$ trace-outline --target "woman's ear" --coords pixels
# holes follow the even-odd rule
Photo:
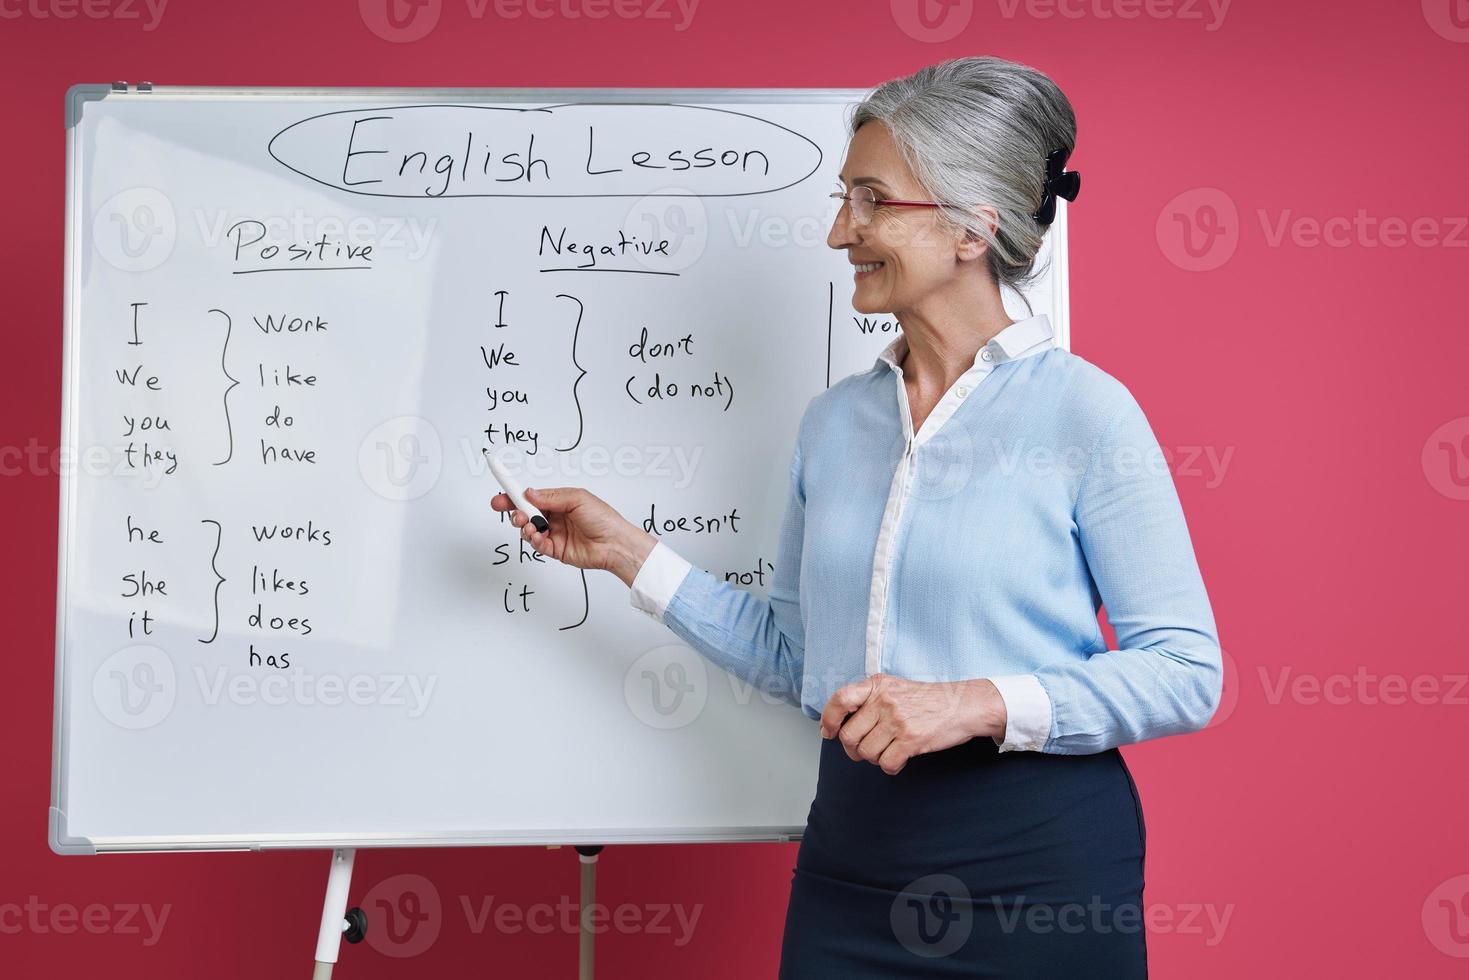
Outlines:
[[[975,261],[985,256],[988,251],[988,244],[983,238],[971,231],[966,230],[958,246],[958,257],[963,261]],[[997,233],[999,218],[998,210],[989,204],[975,208],[973,213],[983,222],[992,237]]]

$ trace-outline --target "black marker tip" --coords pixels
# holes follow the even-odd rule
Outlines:
[[[541,533],[546,533],[549,526],[547,520],[542,516],[537,515],[530,518],[534,527]]]

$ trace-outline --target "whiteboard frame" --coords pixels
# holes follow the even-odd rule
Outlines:
[[[155,86],[146,82],[133,86],[121,83],[73,85],[66,93],[66,141],[61,448],[71,447],[76,429],[74,381],[78,368],[80,316],[77,250],[85,239],[80,227],[80,150],[76,129],[86,103],[108,99],[135,101],[240,101],[427,102],[555,103],[812,104],[857,104],[869,93],[865,89],[741,88],[512,88]],[[47,833],[52,851],[65,855],[111,852],[252,851],[291,849],[609,844],[613,843],[790,842],[799,840],[805,827],[718,827],[701,830],[648,828],[636,830],[515,831],[480,834],[451,833],[302,835],[298,834],[150,836],[83,838],[68,834],[66,812],[66,698],[68,671],[64,628],[67,605],[67,560],[75,490],[67,466],[60,472],[51,799]],[[1069,273],[1066,201],[1058,199],[1056,217],[1049,231],[1054,304],[1050,317],[1057,344],[1069,351]]]

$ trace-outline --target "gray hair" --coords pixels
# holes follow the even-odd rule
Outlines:
[[[951,206],[940,209],[950,222],[987,243],[989,268],[997,285],[1019,289],[1036,278],[1035,262],[1046,228],[1032,217],[1042,198],[1047,153],[1060,146],[1071,152],[1076,142],[1076,120],[1070,101],[1050,78],[1034,68],[993,57],[967,57],[928,66],[911,75],[886,82],[871,93],[851,114],[850,133],[875,120],[886,125],[911,169],[933,198]],[[994,233],[977,209],[981,204],[996,208],[999,218]]]

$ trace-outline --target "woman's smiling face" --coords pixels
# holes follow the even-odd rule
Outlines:
[[[966,263],[984,255],[985,246],[943,219],[937,208],[882,207],[883,199],[923,201],[932,200],[909,167],[886,126],[878,121],[864,124],[851,139],[841,179],[847,192],[860,185],[871,189],[879,203],[866,225],[855,222],[850,203],[840,208],[827,239],[830,248],[846,250],[854,268],[853,309],[863,313],[900,312],[916,308],[928,296],[954,283],[961,273],[968,274]]]

